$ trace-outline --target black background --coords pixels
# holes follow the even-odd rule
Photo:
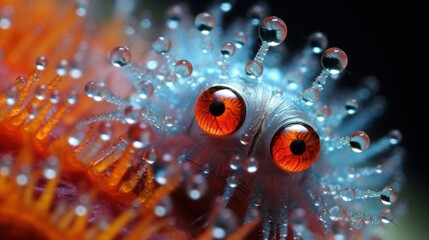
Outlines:
[[[394,128],[401,130],[403,137],[402,144],[408,153],[404,165],[407,181],[405,188],[399,197],[409,202],[409,213],[402,222],[398,222],[398,228],[392,230],[394,236],[387,239],[421,239],[425,238],[424,224],[429,214],[428,205],[425,200],[429,193],[429,188],[426,184],[429,180],[429,173],[426,167],[428,159],[427,154],[429,148],[427,144],[429,136],[426,118],[428,111],[429,95],[427,66],[427,25],[425,24],[423,4],[411,1],[396,3],[389,1],[385,3],[374,2],[328,0],[324,1],[280,1],[268,0],[271,7],[270,14],[282,18],[288,26],[288,36],[285,42],[291,49],[302,46],[309,34],[315,31],[325,32],[329,39],[329,47],[341,47],[347,54],[349,58],[349,63],[347,67],[349,81],[357,80],[368,75],[375,75],[380,81],[381,85],[380,94],[385,96],[388,101],[388,107],[384,115],[374,123],[378,135],[384,134]],[[229,16],[245,16],[247,10],[255,1],[238,0]],[[206,9],[208,2],[196,0],[188,0],[194,15]]]

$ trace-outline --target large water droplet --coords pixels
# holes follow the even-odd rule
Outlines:
[[[398,195],[397,190],[390,186],[386,186],[381,192],[380,198],[381,202],[385,205],[390,205],[397,201],[398,197]]]
[[[370,139],[368,135],[365,132],[361,131],[355,131],[350,137],[349,145],[354,152],[360,153],[364,151],[369,148],[370,143]]]
[[[110,54],[110,61],[113,66],[118,67],[123,67],[130,63],[131,59],[131,53],[129,49],[127,47],[123,46],[118,46],[113,49],[112,50]]]
[[[159,54],[164,54],[170,51],[171,47],[171,43],[169,40],[162,36],[159,36],[152,44],[152,49]]]
[[[211,14],[207,13],[201,13],[197,15],[194,22],[195,27],[203,34],[206,35],[210,33],[215,27],[216,26],[216,22],[214,18]]]
[[[258,169],[259,164],[256,158],[254,157],[249,157],[246,162],[246,171],[249,173],[255,173]]]
[[[269,16],[262,21],[259,27],[259,35],[262,41],[265,42],[271,46],[276,46],[283,42],[285,39],[287,35],[287,27],[283,20],[277,17],[273,16]]]
[[[234,55],[236,50],[236,48],[234,44],[229,42],[224,43],[221,47],[221,54],[225,57],[230,57]]]
[[[305,104],[310,106],[311,105],[312,105],[319,100],[320,96],[320,91],[313,87],[308,87],[310,88],[305,89],[302,94],[302,98]]]
[[[190,76],[192,74],[193,68],[192,64],[187,60],[183,60],[185,59],[177,61],[174,67],[175,73],[177,77],[182,78]]]
[[[324,69],[329,71],[329,73],[333,74],[337,74],[343,71],[346,67],[348,62],[348,58],[346,54],[342,49],[333,47],[335,48],[329,48],[324,51],[321,58],[321,62],[322,66]]]

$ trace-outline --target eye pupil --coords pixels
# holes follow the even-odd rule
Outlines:
[[[304,141],[299,139],[296,139],[291,142],[290,147],[291,152],[295,155],[302,155],[306,150],[306,145]]]
[[[211,115],[216,116],[214,117],[221,116],[225,111],[225,104],[222,102],[215,99],[214,99],[210,105],[209,108],[209,112],[210,110]]]

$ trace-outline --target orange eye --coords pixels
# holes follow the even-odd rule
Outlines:
[[[318,135],[313,128],[305,124],[294,123],[281,128],[274,136],[271,143],[271,154],[275,164],[283,170],[289,172],[300,172],[310,167],[318,158],[320,151],[320,141]]]
[[[241,96],[229,89],[224,87],[212,87],[201,94],[196,101],[194,112],[196,122],[203,131],[214,136],[225,136],[233,133],[239,129],[244,121],[246,112],[246,109],[244,101]]]

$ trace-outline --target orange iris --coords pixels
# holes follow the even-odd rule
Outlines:
[[[214,136],[225,136],[233,133],[239,129],[244,121],[246,112],[246,109],[244,101],[240,95],[225,87],[212,87],[202,93],[198,98],[195,105],[194,113],[196,122],[203,131]]]
[[[318,135],[313,128],[305,124],[294,123],[279,129],[273,138],[271,144],[271,154],[275,164],[283,170],[289,172],[300,172],[310,167],[318,158],[320,151],[320,141]]]

